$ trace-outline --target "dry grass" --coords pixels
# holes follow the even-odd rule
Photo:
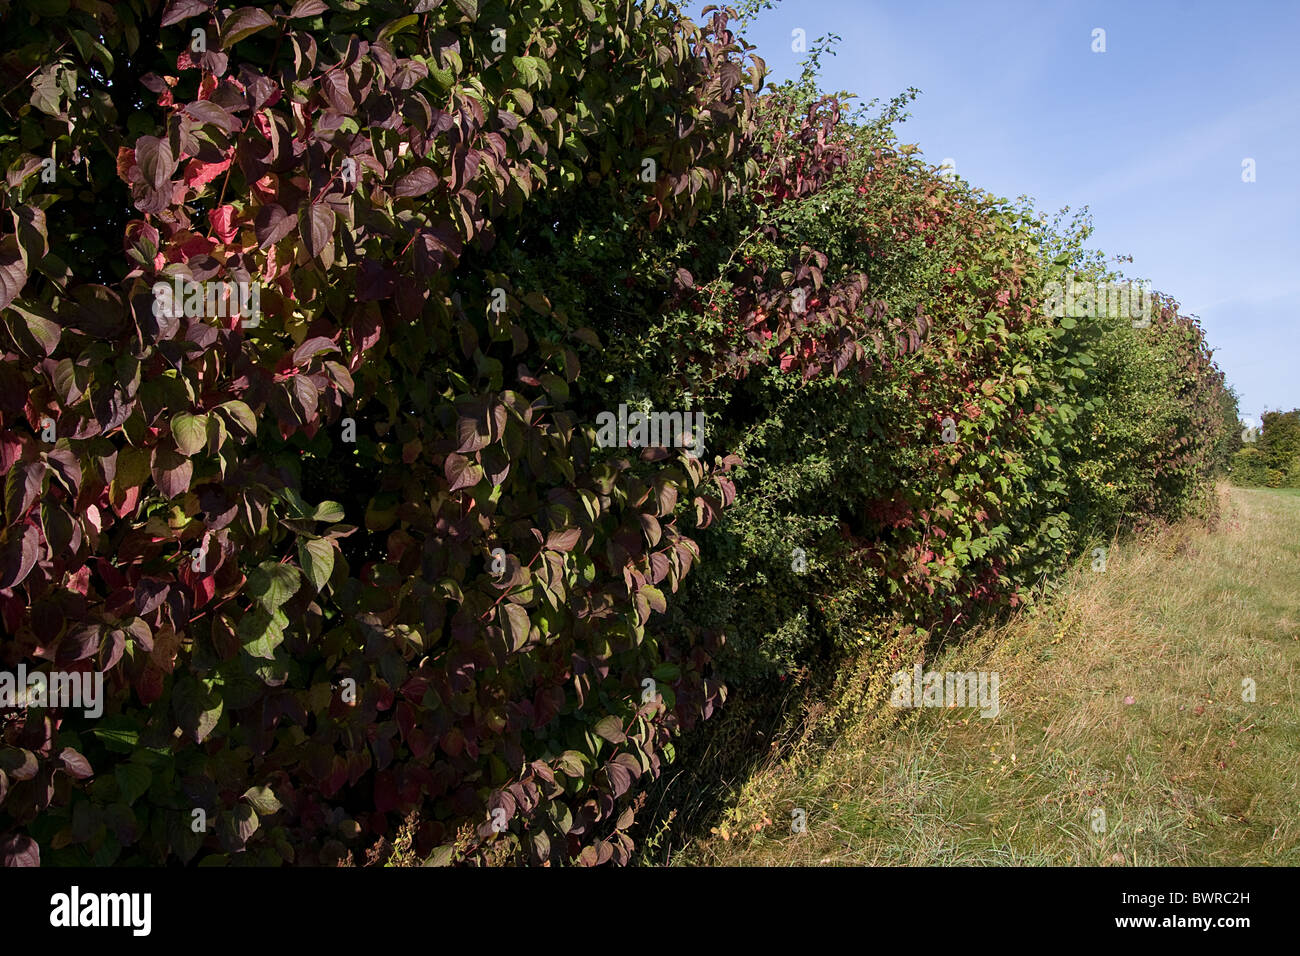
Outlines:
[[[995,670],[1000,676],[1000,715],[986,720],[974,710],[890,708],[882,688],[873,687],[874,709],[828,748],[797,747],[749,778],[715,836],[676,853],[674,863],[742,865],[1070,865],[1297,865],[1300,857],[1300,497],[1265,490],[1223,489],[1223,517],[1214,531],[1189,523],[1109,551],[1105,574],[1083,561],[1045,612],[967,636],[930,667],[940,671]],[[807,831],[789,833],[794,809],[806,812]],[[1255,701],[1246,700],[1245,679],[1255,681]]]

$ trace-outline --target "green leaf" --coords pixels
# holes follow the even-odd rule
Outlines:
[[[245,402],[238,400],[232,400],[224,403],[218,407],[227,413],[234,423],[238,424],[243,431],[251,437],[256,437],[258,428],[257,419],[250,407]]]
[[[551,304],[548,298],[544,294],[539,291],[534,290],[523,296],[523,300],[531,309],[544,316],[548,316],[551,311]]]
[[[332,523],[338,522],[343,520],[345,516],[344,508],[340,503],[332,501],[324,501],[316,506],[312,515],[314,520]]]
[[[91,729],[91,733],[95,735],[104,745],[109,750],[116,753],[130,753],[138,747],[139,741],[139,731],[126,726],[99,726]],[[126,718],[107,718],[120,724],[128,722]]]
[[[298,569],[291,565],[269,561],[263,563],[248,575],[247,588],[249,595],[270,612],[276,610],[296,593],[301,583]]]
[[[506,633],[512,651],[518,651],[526,643],[531,626],[527,611],[522,606],[507,602],[500,606],[500,625]]]
[[[557,768],[567,776],[576,779],[582,779],[586,772],[586,766],[580,753],[574,750],[566,750],[560,755]]]
[[[666,598],[661,589],[651,586],[644,586],[637,592],[646,597],[651,608],[660,613],[665,613],[667,609]]]
[[[180,727],[200,743],[208,736],[217,725],[223,710],[223,700],[211,681],[202,682],[191,676],[185,676],[178,681],[172,695],[172,706]]]
[[[256,608],[243,616],[238,625],[236,632],[245,650],[250,656],[267,660],[274,660],[274,651],[283,640],[283,629],[288,623],[287,617],[280,611],[269,612],[262,608]]]
[[[404,31],[414,26],[418,21],[418,16],[414,13],[389,22],[383,27],[379,31],[376,38],[379,41],[384,41],[396,34]]]
[[[526,86],[532,87],[541,85],[545,63],[538,58],[530,56],[516,56],[511,59],[516,70],[524,79]]]
[[[680,666],[674,663],[664,662],[654,668],[652,672],[657,681],[671,682],[680,679],[681,675],[681,671]]]
[[[299,548],[300,562],[305,572],[318,592],[322,590],[328,582],[333,570],[335,559],[334,542],[328,539],[319,538],[300,543]]]
[[[258,787],[252,787],[243,793],[242,797],[247,800],[258,813],[263,816],[268,816],[280,810],[282,805],[268,785]]]
[[[171,422],[172,434],[178,450],[183,455],[187,457],[194,456],[207,445],[207,426],[208,418],[207,414],[193,415],[182,412],[174,416]]]
[[[121,797],[121,801],[127,804],[131,804],[148,790],[152,781],[152,772],[147,768],[135,763],[121,763],[115,769],[115,776]]]

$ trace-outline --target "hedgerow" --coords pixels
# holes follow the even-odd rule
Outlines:
[[[1097,531],[1204,507],[1223,432],[1222,385],[1198,326],[1165,297],[1144,328],[1123,317],[1056,318],[1044,306],[1052,283],[1114,279],[1082,246],[1087,231],[1051,229],[1030,210],[937,175],[894,136],[905,97],[871,120],[803,81],[760,95],[764,65],[713,10],[698,28],[671,5],[589,0],[256,3],[230,10],[203,0],[65,4],[18,0],[5,7],[3,205],[13,229],[0,237],[0,463],[6,482],[0,565],[1,670],[103,672],[104,714],[37,705],[0,711],[0,850],[6,863],[625,863],[632,857],[629,829],[681,733],[778,673],[864,649],[867,621],[887,619],[915,633],[1023,602]],[[604,447],[596,420],[620,407],[703,411],[708,449]],[[221,282],[258,295],[219,310],[200,293]]]
[[[1048,308],[1051,285],[1117,282],[1123,279],[1086,248],[1087,222],[1050,226],[1030,209],[990,197],[919,162],[886,123],[843,122],[839,102],[794,83],[764,99],[764,153],[791,168],[740,199],[752,209],[709,214],[736,225],[726,241],[737,249],[697,301],[668,316],[653,341],[716,342],[711,352],[673,350],[684,381],[711,381],[717,445],[740,456],[736,503],[721,526],[700,536],[707,559],[669,610],[670,634],[704,626],[726,631],[729,649],[719,664],[732,688],[861,651],[882,640],[880,621],[913,629],[922,645],[930,630],[1029,602],[1085,545],[1142,522],[1208,511],[1224,423],[1217,406],[1224,387],[1197,324],[1166,297],[1155,295],[1146,321],[1123,315],[1053,316]],[[900,98],[882,114],[890,122],[906,102]],[[801,295],[809,308],[791,317],[791,302]]]

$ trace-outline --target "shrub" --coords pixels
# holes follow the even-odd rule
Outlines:
[[[720,482],[730,465],[596,448],[576,388],[584,359],[602,346],[572,290],[543,282],[551,235],[618,214],[631,237],[677,228],[708,206],[742,139],[759,73],[745,74],[722,13],[700,31],[669,7],[647,12],[627,2],[397,4],[263,3],[220,12],[204,1],[89,6],[53,20],[46,4],[12,3],[5,26],[18,32],[4,75],[21,78],[4,200],[17,231],[0,240],[5,328],[0,437],[7,492],[0,569],[5,665],[105,671],[108,691],[103,719],[38,707],[4,717],[0,758],[0,825],[6,859],[99,864],[125,860],[278,863],[383,860],[398,822],[409,821],[417,855],[445,860],[627,860],[634,781],[658,773],[672,732],[713,711],[723,690],[709,678],[706,642],[668,644],[644,631],[699,554],[676,515],[694,487]],[[260,316],[243,307],[217,317],[156,292],[158,283],[260,282]],[[88,187],[104,207],[47,228]],[[58,175],[50,189],[39,174],[51,155]],[[654,159],[657,175],[641,182],[642,158]],[[196,833],[196,809],[214,824]]]
[[[1135,327],[1129,317],[1050,317],[1045,306],[1049,282],[1119,280],[1082,246],[1090,230],[1080,219],[1063,230],[922,165],[888,128],[906,100],[894,101],[875,122],[844,122],[839,103],[793,84],[764,99],[757,162],[769,175],[727,210],[710,212],[693,254],[696,288],[640,340],[662,343],[647,365],[672,368],[714,411],[713,446],[741,457],[735,502],[722,523],[700,534],[705,564],[685,585],[661,626],[671,635],[701,626],[727,632],[720,672],[734,692],[788,671],[862,651],[881,638],[882,620],[916,627],[920,641],[934,628],[1026,602],[1086,543],[1121,526],[1207,509],[1223,424],[1217,409],[1223,387],[1197,324],[1160,296],[1149,327]]]

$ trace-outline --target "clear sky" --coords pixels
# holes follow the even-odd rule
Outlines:
[[[803,29],[810,45],[820,34],[838,33],[837,55],[823,58],[822,86],[884,101],[911,86],[922,90],[899,134],[936,165],[950,157],[962,178],[1001,197],[1029,195],[1043,212],[1088,206],[1096,228],[1089,243],[1109,255],[1132,255],[1124,270],[1179,300],[1183,312],[1200,316],[1218,363],[1240,394],[1243,417],[1257,419],[1260,411],[1300,407],[1300,1],[1196,3],[1189,0],[1046,0],[1042,2],[785,0],[759,15],[742,33],[766,61],[774,82],[797,75],[803,54],[792,51],[792,30]],[[1243,182],[1243,159],[1254,159],[1255,182]],[[1092,51],[1096,28],[1105,29],[1105,53]]]

